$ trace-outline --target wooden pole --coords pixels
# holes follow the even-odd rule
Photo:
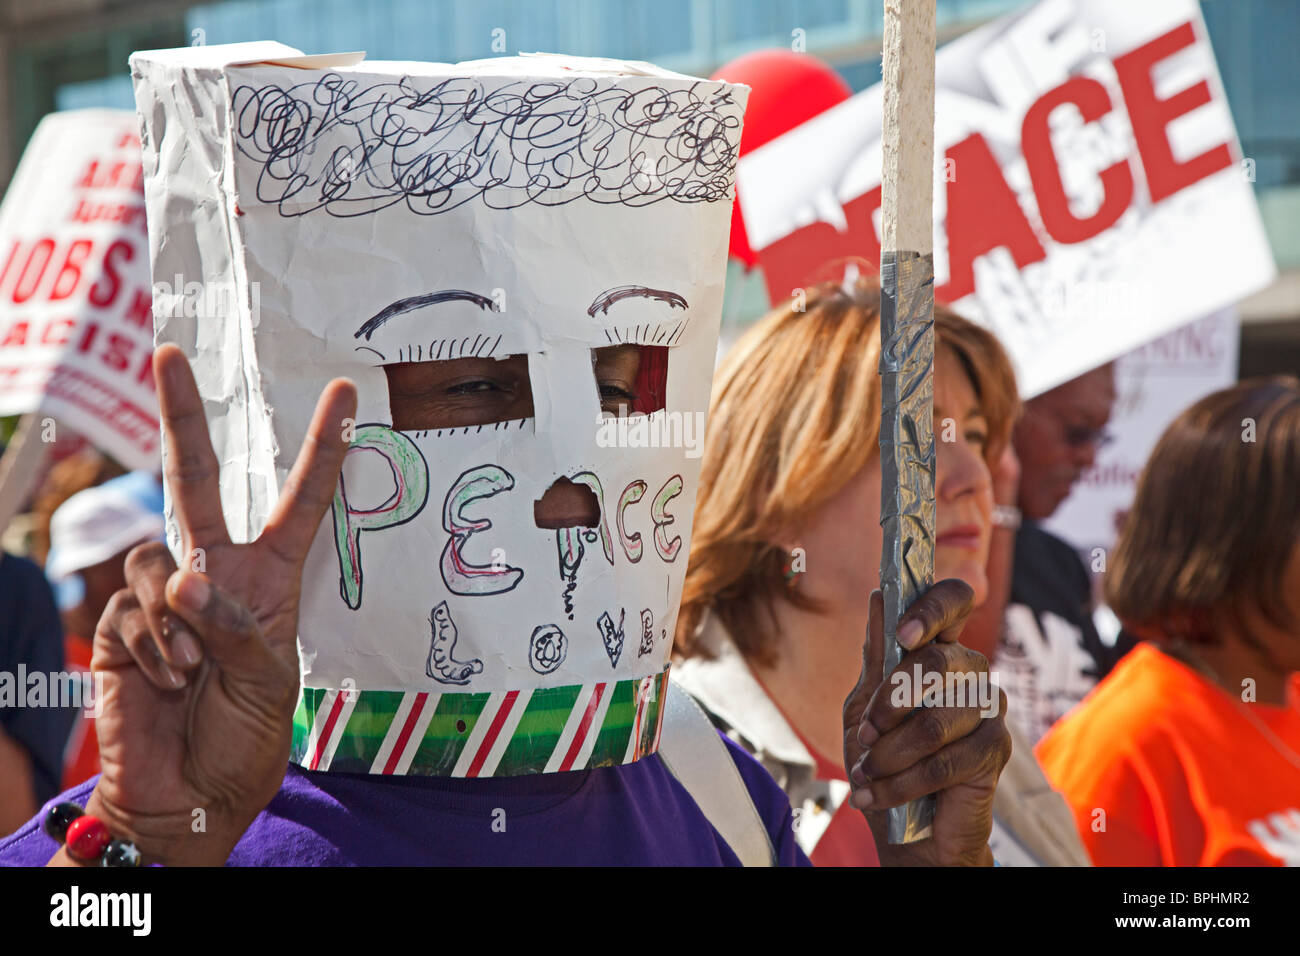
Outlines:
[[[896,639],[899,616],[932,584],[935,525],[933,407],[933,225],[935,0],[884,0],[881,333],[882,418],[880,437],[883,547],[880,574],[885,606],[885,675],[899,663],[903,652]],[[889,811],[889,842],[908,843],[929,836],[934,810],[934,796]]]

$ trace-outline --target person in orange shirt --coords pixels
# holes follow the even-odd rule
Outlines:
[[[1163,434],[1144,471],[1107,578],[1107,601],[1125,625],[1145,641],[1043,738],[1036,752],[1049,778],[1071,805],[1082,838],[1097,865],[1300,865],[1300,494],[1300,379],[1283,377],[1248,381],[1204,398],[1182,414]]]

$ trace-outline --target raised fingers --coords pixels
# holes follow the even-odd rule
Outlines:
[[[347,379],[335,379],[326,386],[319,399],[313,417],[294,465],[287,477],[279,499],[259,540],[293,565],[304,560],[319,525],[334,496],[348,443],[344,438],[344,423],[356,415],[356,388]]]
[[[195,546],[227,543],[229,539],[219,495],[219,464],[212,449],[202,403],[188,360],[177,346],[165,343],[155,350],[153,364],[166,447],[165,474],[186,551]]]
[[[115,593],[110,599],[97,627],[92,662],[92,670],[107,671],[134,664],[153,685],[164,690],[177,690],[185,686],[186,678],[183,673],[167,664],[159,653],[146,617],[133,591],[125,589]]]
[[[166,663],[179,670],[189,670],[201,661],[201,648],[194,636],[184,624],[167,606],[165,596],[166,582],[177,566],[165,545],[160,542],[151,542],[134,548],[128,553],[124,567],[127,585],[133,593],[144,616],[156,650]]]
[[[168,579],[166,594],[168,606],[187,623],[202,642],[205,656],[215,662],[227,676],[258,686],[279,688],[288,681],[296,685],[298,676],[272,650],[262,634],[255,617],[249,609],[211,582],[205,574],[181,569]]]

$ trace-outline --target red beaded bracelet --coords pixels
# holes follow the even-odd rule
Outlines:
[[[142,857],[134,843],[113,838],[104,822],[93,816],[85,814],[81,807],[69,802],[49,805],[42,817],[42,828],[47,835],[65,845],[70,857],[79,862],[92,863],[97,859],[103,867],[138,867]]]

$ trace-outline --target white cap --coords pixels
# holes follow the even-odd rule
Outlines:
[[[100,563],[136,544],[163,537],[162,489],[154,476],[146,472],[133,472],[81,491],[67,499],[53,514],[50,528],[51,546],[45,567],[46,575],[55,586],[71,574]]]

